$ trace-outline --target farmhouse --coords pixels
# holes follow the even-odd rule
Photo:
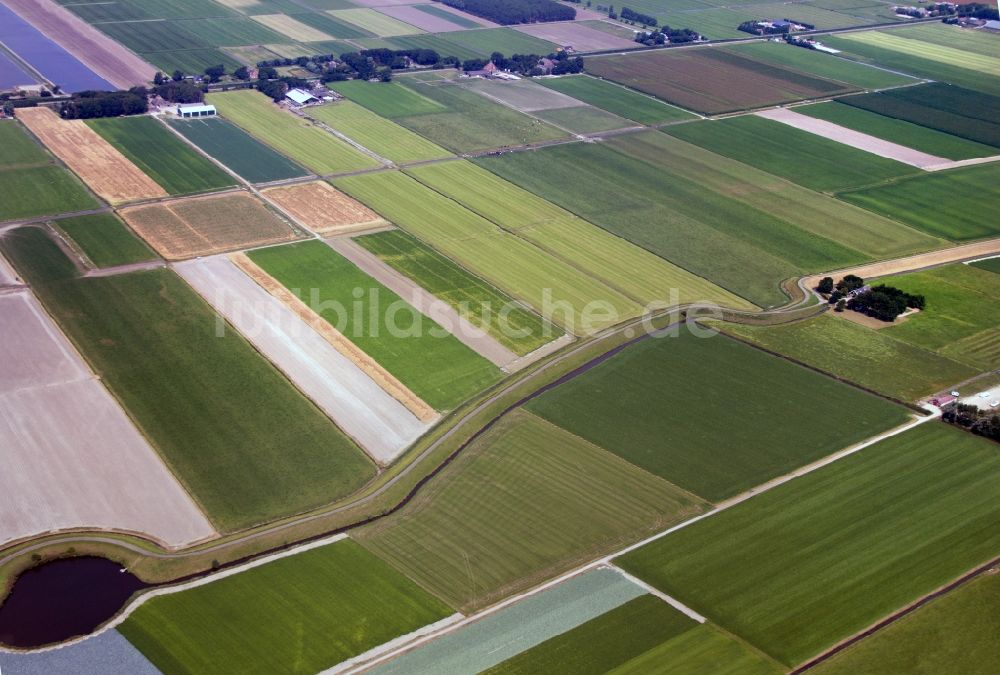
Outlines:
[[[496,76],[498,72],[497,66],[490,60],[482,69],[478,70],[470,71],[465,74],[469,77],[475,77],[490,78]]]
[[[309,92],[302,89],[295,88],[290,90],[286,93],[286,97],[294,106],[299,107],[312,103],[317,103],[320,101]]]
[[[178,117],[185,118],[191,118],[212,117],[217,114],[216,107],[210,104],[178,104],[176,108],[176,113]]]

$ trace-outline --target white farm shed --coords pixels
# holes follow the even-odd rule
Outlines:
[[[197,118],[213,116],[217,115],[216,106],[208,104],[178,104],[176,111],[177,116],[183,118]]]
[[[292,88],[286,94],[286,96],[291,102],[297,106],[301,106],[311,102],[318,102],[318,99],[308,92],[297,88]]]

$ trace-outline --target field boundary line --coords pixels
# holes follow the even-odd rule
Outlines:
[[[615,565],[611,565],[610,568],[616,571],[631,582],[644,589],[648,593],[662,600],[677,610],[700,624],[704,624],[708,621],[705,617],[693,610],[679,601]]]
[[[380,664],[475,621],[479,620],[519,601],[545,591],[569,579],[594,569],[609,568],[621,571],[612,561],[617,558],[700,521],[722,512],[794,479],[808,474],[893,436],[903,433],[940,416],[941,410],[925,403],[926,410],[932,411],[931,415],[921,417],[877,435],[771,480],[717,504],[713,509],[663,530],[640,541],[569,571],[545,583],[511,597],[466,617],[462,620],[381,655],[373,661],[346,671],[351,674],[358,673]],[[684,611],[666,599],[665,594],[657,594],[659,598]],[[703,619],[700,623],[708,620],[688,607],[687,609]]]
[[[466,617],[462,613],[457,612],[441,620],[428,624],[407,634],[400,636],[322,671],[318,675],[336,675],[349,670],[358,664],[369,661],[382,654],[424,636],[447,627],[460,621]]]
[[[115,628],[122,623],[141,606],[153,598],[177,593],[211,583],[284,558],[341,541],[350,537],[345,533],[339,533],[332,536],[288,548],[200,578],[178,584],[163,586],[142,592],[111,619],[94,632],[55,645],[27,650],[14,650],[0,644],[0,653],[23,654],[37,654],[54,651],[75,645],[97,637]]]

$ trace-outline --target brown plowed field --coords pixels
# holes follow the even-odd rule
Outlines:
[[[103,78],[122,89],[149,83],[156,73],[156,68],[84,21],[70,11],[50,0],[5,0],[6,5],[38,29],[63,47]]]
[[[113,204],[150,198],[163,197],[167,195],[165,190],[81,120],[64,120],[47,107],[17,109],[16,115],[42,142],[89,186],[98,195]]]
[[[857,90],[843,82],[833,81],[765,63],[713,47],[676,50],[664,50],[586,59],[586,68],[590,74],[612,80],[688,109],[707,114],[718,114],[837,94]]]
[[[337,190],[326,182],[319,181],[310,183],[268,189],[263,191],[264,195],[304,226],[317,233],[324,234],[336,234],[380,227],[389,224],[383,218],[357,201]]]
[[[128,224],[146,240],[160,255],[169,260],[179,260],[296,239],[300,236],[287,224],[258,200],[245,192],[233,192],[220,195],[175,200],[123,209],[121,214]]]

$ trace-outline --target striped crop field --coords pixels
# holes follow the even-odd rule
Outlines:
[[[373,152],[394,162],[401,163],[441,158],[451,156],[450,152],[407,129],[351,101],[340,101],[329,105],[310,107],[307,111],[308,115],[345,135]]]

